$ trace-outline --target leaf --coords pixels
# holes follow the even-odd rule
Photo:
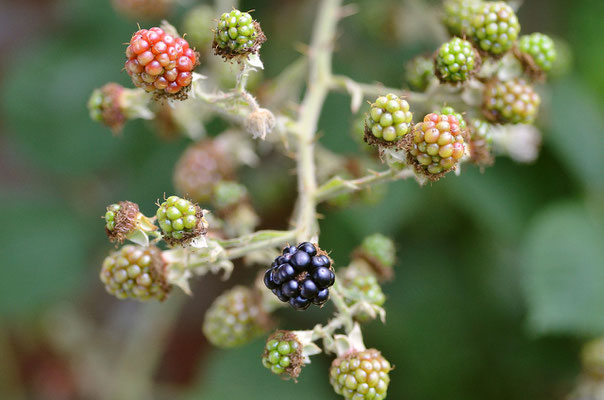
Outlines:
[[[604,141],[602,137],[604,130],[604,120],[600,110],[596,107],[597,101],[589,92],[576,82],[569,80],[558,83],[552,90],[552,107],[554,111],[549,117],[552,122],[549,134],[545,136],[546,143],[552,146],[555,151],[571,173],[581,181],[586,188],[604,190],[604,156]]]
[[[528,302],[529,312],[528,321],[531,329],[538,333],[564,333],[598,335],[604,333],[604,246],[604,231],[601,225],[597,225],[593,216],[578,203],[557,204],[542,212],[534,221],[528,232],[522,254],[523,284]]]

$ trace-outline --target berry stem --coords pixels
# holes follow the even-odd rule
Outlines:
[[[422,93],[389,87],[384,86],[380,84],[370,84],[357,82],[347,76],[335,75],[331,77],[329,84],[332,91],[346,92],[353,96],[357,93],[361,93],[364,98],[372,98],[390,93],[394,94],[407,100],[408,102],[412,102],[416,105],[421,103],[430,105],[427,103],[455,105],[460,102],[459,93],[461,89],[451,88],[444,85],[435,85],[430,87],[426,92]]]
[[[391,181],[402,179],[406,179],[414,176],[414,172],[410,168],[406,168],[399,171],[392,169],[379,172],[370,171],[368,175],[357,179],[345,180],[337,177],[325,183],[318,188],[315,194],[315,200],[319,203],[340,195],[365,189],[374,185]]]
[[[296,219],[297,237],[298,241],[308,240],[318,235],[319,230],[316,213],[315,193],[317,186],[314,158],[315,135],[322,107],[329,90],[329,86],[331,79],[331,60],[333,48],[332,40],[335,34],[341,0],[323,0],[319,6],[317,21],[314,27],[309,53],[309,72],[307,89],[301,107],[301,113],[298,121],[297,134],[298,213]]]

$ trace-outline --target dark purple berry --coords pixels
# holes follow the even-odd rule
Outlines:
[[[292,257],[290,264],[299,270],[303,270],[308,268],[310,264],[311,260],[310,256],[305,252],[303,251],[297,251]]]
[[[272,289],[276,288],[277,286],[277,284],[273,281],[272,272],[273,271],[272,269],[268,269],[265,274],[264,277],[264,283],[267,288]]]
[[[281,300],[281,301],[286,302],[289,300],[289,297],[285,296],[282,292],[281,288],[276,288],[271,291]]]
[[[300,287],[300,292],[301,296],[307,299],[311,299],[316,296],[319,290],[316,284],[312,280],[307,278],[302,283]]]
[[[312,302],[316,305],[322,305],[326,303],[328,301],[329,297],[329,290],[327,289],[323,289],[318,292],[318,293],[312,300]]]
[[[296,297],[299,293],[299,286],[298,281],[294,280],[290,280],[282,284],[281,289],[283,294],[289,297]]]
[[[318,287],[322,289],[329,287],[333,283],[332,278],[332,272],[328,268],[324,267],[319,267],[312,273],[312,278]]]
[[[308,299],[306,299],[300,296],[296,296],[298,297],[291,298],[289,299],[289,303],[294,309],[299,310],[304,310],[308,308],[312,302]]]
[[[281,282],[284,282],[294,277],[296,273],[295,269],[289,264],[283,264],[279,266],[277,274]]]
[[[298,246],[298,250],[304,251],[306,253],[310,256],[315,256],[317,252],[316,248],[312,243],[308,242],[304,242]]]
[[[329,266],[330,263],[329,258],[323,255],[319,255],[321,256],[316,256],[312,257],[311,263],[312,267],[316,268]]]
[[[283,255],[292,254],[294,254],[297,250],[298,249],[294,246],[289,246],[291,247],[285,247],[283,250]]]

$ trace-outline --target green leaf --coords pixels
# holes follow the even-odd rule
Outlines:
[[[522,253],[523,283],[529,309],[528,321],[531,329],[538,333],[562,333],[596,335],[604,334],[604,246],[604,229],[596,223],[597,219],[578,203],[567,203],[553,206],[542,212],[533,222],[528,231]]]

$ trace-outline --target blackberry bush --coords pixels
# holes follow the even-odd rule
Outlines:
[[[470,36],[479,49],[494,56],[500,56],[511,49],[518,36],[520,30],[520,26],[516,15],[514,11],[509,5],[502,1],[495,2],[484,2],[475,12],[471,20],[471,29]]]
[[[409,179],[421,184],[433,182],[468,161],[486,167],[502,152],[518,162],[534,161],[541,140],[538,129],[524,125],[536,119],[540,98],[521,74],[534,78],[531,69],[521,71],[513,57],[501,57],[513,47],[515,56],[544,72],[555,68],[551,44],[545,35],[535,34],[517,39],[520,28],[515,12],[503,1],[446,0],[443,5],[443,23],[454,37],[439,46],[433,59],[417,56],[405,69],[406,82],[418,92],[356,81],[350,77],[334,74],[331,68],[334,48],[338,49],[337,23],[346,13],[342,0],[320,0],[310,43],[299,58],[268,82],[262,82],[260,48],[267,38],[249,13],[234,9],[219,15],[208,5],[186,11],[183,20],[187,39],[202,53],[198,55],[167,21],[159,28],[139,29],[127,44],[125,68],[136,89],[109,84],[94,91],[88,103],[91,117],[120,132],[128,119],[143,118],[174,136],[180,134],[193,141],[177,162],[172,177],[177,194],[160,201],[154,218],[144,216],[136,203],[118,201],[104,209],[104,229],[112,242],[134,242],[110,253],[102,266],[100,278],[108,292],[120,298],[164,300],[174,285],[191,295],[190,278],[221,272],[226,281],[235,267],[261,268],[253,284],[232,286],[214,300],[204,316],[202,331],[212,345],[225,348],[239,347],[266,333],[272,322],[271,314],[282,307],[301,311],[317,304],[317,315],[334,310],[328,320],[297,331],[277,331],[267,340],[261,357],[263,365],[281,377],[296,379],[310,357],[323,351],[335,355],[328,377],[336,392],[348,399],[385,399],[391,366],[377,349],[365,350],[360,322],[372,318],[385,319],[385,296],[378,283],[394,278],[395,245],[391,238],[378,233],[367,236],[353,253],[349,265],[335,272],[333,260],[320,247],[319,208],[321,204],[346,206],[355,193],[378,193],[378,184]],[[320,124],[325,98],[336,91],[348,93],[358,141],[361,135],[368,144],[360,155],[341,156],[323,147],[318,133],[339,134]],[[275,173],[288,174],[290,170],[279,151],[294,162],[297,185],[296,204],[288,224],[278,219],[280,204],[290,204],[281,195]],[[240,181],[238,166],[276,165],[259,182]],[[423,24],[421,35],[438,37],[433,25]],[[255,230],[260,224],[289,226],[282,230]],[[375,99],[365,117],[359,112],[364,100]],[[406,10],[394,3],[379,6],[381,10]],[[425,117],[414,125],[411,107]],[[251,204],[266,206],[257,215]],[[412,24],[400,23],[395,30],[405,29]],[[193,71],[201,58],[200,75]],[[388,26],[398,18],[388,14]],[[321,307],[330,299],[333,307]],[[494,128],[491,123],[509,124]],[[210,209],[203,211],[196,201]],[[482,112],[486,120],[476,118]]]
[[[335,280],[335,274],[332,267],[330,258],[317,246],[309,242],[304,242],[297,246],[288,246],[284,248],[282,254],[273,261],[270,269],[266,270],[264,277],[264,283],[282,302],[288,302],[295,310],[306,310],[312,303],[320,307],[329,300],[329,287],[333,285]]]
[[[409,110],[409,105],[407,101],[393,94],[378,97],[371,105],[370,112],[365,121],[365,141],[371,144],[377,144],[390,146],[403,137],[409,131],[412,120],[412,114]]]
[[[502,81],[495,79],[486,84],[483,101],[483,114],[490,122],[520,124],[529,124],[533,123],[536,117],[541,101],[539,96],[530,85],[521,79],[515,79],[507,81]]]
[[[480,63],[480,57],[470,42],[459,38],[454,38],[442,45],[436,53],[435,58],[435,74],[442,82],[453,83],[463,82],[472,76],[479,67]]]

